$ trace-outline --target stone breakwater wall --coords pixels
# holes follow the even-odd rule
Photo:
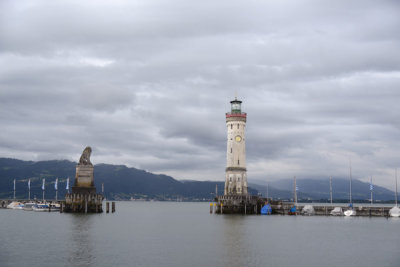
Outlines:
[[[255,196],[225,195],[227,196],[219,196],[215,198],[215,203],[210,203],[210,213],[221,214],[242,214],[246,215],[253,214],[261,214],[261,208],[267,203],[271,204],[272,211],[272,215],[288,215],[291,209],[294,205],[294,203],[269,200]],[[356,211],[356,216],[373,217],[389,217],[389,210],[394,206],[381,206],[376,204],[372,205],[366,204],[356,204],[358,205],[352,208]],[[347,210],[348,208],[347,204],[336,204],[331,205],[327,204],[316,203],[304,204],[296,204],[296,215],[302,215],[302,210],[305,205],[312,205],[314,209],[314,215],[319,216],[330,216],[331,211],[336,207],[341,207],[343,212]]]

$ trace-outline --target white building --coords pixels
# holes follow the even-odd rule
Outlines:
[[[248,193],[247,185],[246,166],[245,137],[246,117],[246,113],[241,112],[241,103],[243,102],[235,98],[235,100],[231,101],[231,112],[226,113],[227,139],[227,161],[225,186],[224,191],[224,195],[247,195]]]

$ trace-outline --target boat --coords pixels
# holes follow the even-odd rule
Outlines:
[[[400,208],[397,206],[393,207],[393,208],[389,210],[389,215],[392,217],[400,217]]]
[[[13,207],[13,209],[19,210],[23,210],[24,206],[23,202],[22,204],[21,202],[20,204]]]
[[[53,212],[59,212],[61,207],[61,205],[59,204],[50,204],[50,211]]]
[[[398,207],[397,198],[397,168],[395,171],[395,186],[396,184],[395,189],[396,189],[395,192],[395,206],[391,209],[389,211],[389,215],[392,217],[400,217],[400,208]]]
[[[41,204],[35,204],[32,208],[33,211],[40,211],[38,212],[47,211],[48,213],[49,209],[49,205],[47,203],[43,203]]]
[[[291,207],[288,213],[288,215],[296,215],[297,213],[297,211],[296,206],[292,206],[294,207]]]
[[[330,215],[335,216],[341,216],[343,215],[343,211],[341,207],[335,207],[330,213]]]
[[[22,203],[17,201],[15,201],[11,202],[8,206],[7,204],[7,209],[21,209],[23,208],[23,204]]]
[[[354,207],[351,205],[349,205],[349,209],[345,211],[344,210],[344,215],[347,216],[356,216],[356,210],[352,208]]]
[[[303,215],[308,215],[310,216],[315,214],[315,211],[312,205],[305,205],[302,210],[301,213]]]
[[[31,202],[27,203],[25,203],[24,206],[23,210],[27,211],[31,211],[33,210],[33,206],[37,203]]]
[[[264,205],[261,209],[261,215],[268,215],[272,214],[272,209],[270,205],[270,203],[269,205],[268,203]]]
[[[356,215],[356,211],[353,209],[352,196],[352,174],[351,163],[351,159],[350,161],[350,169],[349,173],[350,179],[350,185],[349,202],[349,206],[348,204],[349,209],[344,212],[344,215],[347,216],[354,216]]]

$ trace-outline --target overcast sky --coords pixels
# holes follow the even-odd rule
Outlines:
[[[106,1],[73,1],[1,0],[0,6],[0,156],[34,161],[56,159],[78,160],[85,146],[92,146],[92,163],[123,164],[156,173],[164,173],[177,179],[224,180],[226,161],[226,136],[225,115],[236,92],[242,103],[242,110],[248,114],[246,133],[248,181],[259,179],[267,181],[293,177],[308,178],[348,177],[351,157],[354,178],[367,181],[372,174],[375,183],[394,190],[394,169],[400,165],[400,1],[304,1],[184,0]]]

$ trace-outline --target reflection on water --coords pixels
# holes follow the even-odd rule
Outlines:
[[[95,267],[110,266],[188,266],[192,267],[203,266],[337,266],[367,267],[372,266],[399,266],[400,240],[396,234],[400,228],[400,220],[380,218],[352,218],[317,216],[306,217],[300,216],[261,216],[223,215],[208,214],[208,203],[118,202],[118,211],[114,214],[87,214],[43,213],[9,210],[0,210],[0,267],[28,266],[32,267],[77,266],[91,266]]]
[[[93,241],[91,238],[91,229],[93,226],[93,220],[97,217],[92,214],[68,214],[70,221],[68,227],[71,234],[70,238],[72,239],[70,252],[69,256],[67,260],[70,266],[92,266],[93,261],[95,257],[93,254]]]
[[[227,260],[224,262],[231,266],[246,266],[243,255],[247,253],[246,244],[246,236],[244,236],[243,225],[245,221],[245,217],[241,215],[222,215],[223,223],[226,227],[223,227],[224,250],[224,254],[223,258]]]

